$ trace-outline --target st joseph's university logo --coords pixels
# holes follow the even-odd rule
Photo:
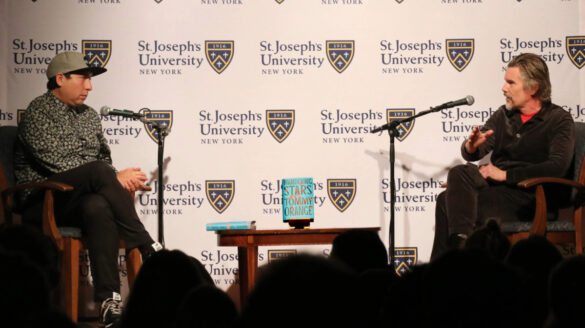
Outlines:
[[[327,179],[327,189],[330,200],[337,209],[341,212],[345,211],[349,207],[353,201],[355,197],[356,193],[356,179]]]
[[[219,74],[225,70],[232,60],[234,53],[234,41],[205,41],[205,51],[208,62],[215,71]]]
[[[585,64],[585,36],[570,36],[566,38],[566,47],[567,53],[571,61],[577,68],[581,69]]]
[[[94,67],[105,67],[111,56],[112,48],[112,40],[82,40],[82,52],[86,57],[90,65]]]
[[[447,56],[451,64],[460,72],[466,68],[470,62],[473,56],[474,52],[474,39],[446,39],[446,50]]]
[[[235,189],[235,180],[210,180],[206,182],[206,195],[209,202],[214,209],[220,214],[224,212],[231,203],[234,197]]]
[[[295,120],[295,110],[266,110],[266,122],[268,129],[273,137],[281,144],[290,134],[294,126]]]
[[[342,73],[350,64],[353,58],[355,46],[355,41],[351,40],[346,41],[326,41],[326,51],[328,60],[333,67],[337,72]]]

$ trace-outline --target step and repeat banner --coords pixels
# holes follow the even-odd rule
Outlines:
[[[51,58],[61,51],[80,51],[90,56],[92,65],[107,67],[108,72],[92,79],[93,89],[86,103],[99,111],[102,106],[135,111],[148,110],[147,120],[165,122],[172,128],[165,142],[163,182],[157,180],[157,133],[146,123],[116,116],[102,117],[103,131],[110,144],[116,168],[139,166],[148,174],[153,191],[137,195],[136,208],[150,234],[157,236],[158,187],[164,188],[164,235],[167,248],[181,250],[201,260],[219,287],[227,290],[237,282],[237,249],[217,246],[216,234],[205,231],[205,223],[238,220],[255,220],[258,229],[288,229],[282,221],[281,178],[313,177],[315,197],[315,228],[380,226],[380,237],[389,244],[390,192],[389,135],[385,132],[372,134],[368,131],[393,119],[407,117],[441,104],[471,95],[476,103],[443,110],[399,126],[396,141],[396,261],[400,270],[429,259],[433,239],[435,202],[450,166],[462,163],[458,147],[475,125],[481,125],[505,101],[501,91],[506,64],[521,52],[539,53],[550,67],[554,101],[570,112],[577,121],[585,121],[585,0],[113,0],[7,0],[1,2],[0,125],[17,125],[19,114],[33,98],[45,92],[45,70]],[[291,253],[305,251],[329,255],[330,245],[306,247],[261,247],[259,265]]]

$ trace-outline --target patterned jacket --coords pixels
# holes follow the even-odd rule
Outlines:
[[[111,154],[107,141],[103,136],[101,123],[97,112],[86,104],[74,108],[67,106],[49,91],[30,102],[19,124],[18,138],[15,156],[15,174],[17,183],[36,182],[45,180],[51,175],[72,169],[92,161],[102,160],[112,165]],[[22,195],[23,200],[30,194],[29,190]]]

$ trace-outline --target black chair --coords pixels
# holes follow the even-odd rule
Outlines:
[[[569,243],[575,243],[575,251],[578,255],[583,253],[583,238],[584,234],[583,217],[583,207],[585,203],[585,123],[581,122],[575,122],[575,151],[573,165],[573,180],[559,178],[547,177],[541,177],[528,179],[521,182],[517,185],[523,188],[535,188],[536,198],[536,206],[534,218],[531,222],[507,222],[502,224],[502,231],[507,234],[509,239],[512,244],[519,240],[524,239],[531,235],[543,235],[550,241],[556,244]],[[544,186],[548,184],[554,184],[572,187],[573,191],[567,203],[572,215],[572,220],[569,221],[561,219],[557,220],[548,220],[550,214],[547,208],[547,201]]]
[[[30,188],[40,188],[45,190],[42,215],[42,231],[55,242],[60,252],[62,293],[66,312],[73,321],[77,323],[78,311],[79,279],[79,253],[82,248],[82,233],[80,228],[74,227],[58,227],[55,220],[53,198],[54,192],[63,192],[73,190],[71,186],[61,183],[48,181],[15,185],[14,169],[13,162],[14,147],[17,137],[17,126],[0,126],[0,222],[13,223],[13,214],[17,212],[12,199],[15,193]],[[131,287],[141,265],[141,256],[139,250],[133,249],[127,256],[126,261],[129,287]],[[120,248],[125,248],[122,239]]]

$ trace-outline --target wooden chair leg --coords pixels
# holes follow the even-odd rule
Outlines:
[[[580,208],[575,211],[574,215],[575,235],[575,250],[576,254],[583,254],[583,244],[584,240],[583,239],[585,235],[585,228],[582,220],[583,212],[582,208]]]
[[[65,309],[67,314],[73,322],[77,322],[78,318],[78,308],[79,286],[79,254],[81,247],[81,243],[78,239],[66,238],[63,240],[64,244],[63,258],[61,266],[62,283],[64,288],[65,302]]]
[[[126,264],[128,283],[128,287],[130,291],[142,264],[140,251],[136,247],[126,254]]]

